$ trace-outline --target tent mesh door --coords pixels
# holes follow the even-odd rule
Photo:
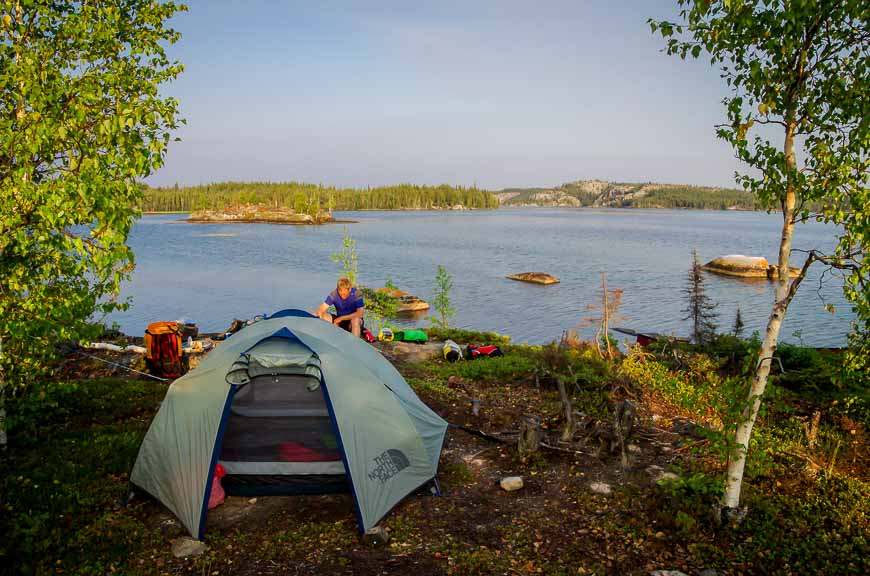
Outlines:
[[[305,375],[257,376],[236,392],[224,435],[220,460],[224,462],[279,462],[283,463],[326,462],[341,461],[341,456],[318,379]]]

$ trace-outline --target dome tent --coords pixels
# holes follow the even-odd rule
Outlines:
[[[141,445],[131,476],[131,483],[149,493],[171,510],[194,537],[202,538],[214,468],[219,463],[225,467],[224,487],[229,494],[323,493],[348,484],[352,493],[361,532],[375,526],[401,499],[435,477],[447,423],[424,404],[396,370],[375,348],[352,335],[302,311],[286,310],[244,328],[206,356],[196,368],[172,383]]]

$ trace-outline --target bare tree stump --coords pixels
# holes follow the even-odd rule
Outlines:
[[[560,398],[563,408],[565,417],[565,421],[560,440],[563,442],[568,442],[572,440],[575,428],[573,416],[573,408],[570,400],[567,394],[564,379],[558,376],[556,379]]]
[[[535,416],[525,415],[520,419],[520,431],[517,448],[520,456],[525,456],[538,450],[542,436],[539,419]]]
[[[610,448],[613,453],[618,446],[620,452],[623,467],[628,467],[628,459],[625,447],[627,441],[632,434],[636,412],[635,406],[629,400],[623,400],[616,408],[614,412],[613,427],[613,434]]]

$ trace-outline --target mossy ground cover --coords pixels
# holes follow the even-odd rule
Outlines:
[[[561,427],[560,405],[553,381],[556,370],[570,370],[569,393],[576,409],[595,421],[607,419],[615,400],[630,397],[637,403],[639,417],[627,468],[616,455],[595,456],[581,445],[574,454],[544,450],[521,459],[513,445],[493,442],[452,427],[447,433],[439,471],[443,495],[436,498],[423,491],[404,500],[383,522],[393,537],[388,547],[374,548],[361,543],[349,495],[244,498],[232,497],[209,513],[205,538],[209,550],[200,558],[178,559],[171,554],[171,540],[186,534],[174,517],[154,500],[139,500],[126,507],[120,505],[138,446],[167,386],[145,380],[106,378],[47,383],[33,388],[29,396],[9,402],[11,446],[0,459],[0,572],[20,574],[541,574],[643,574],[655,569],[678,569],[690,574],[712,567],[720,574],[789,573],[863,574],[870,572],[870,558],[864,404],[859,390],[826,386],[812,393],[778,386],[759,425],[753,462],[743,496],[751,511],[741,526],[716,527],[708,510],[719,494],[721,465],[700,439],[676,426],[693,408],[668,396],[688,390],[708,398],[704,382],[720,384],[721,380],[662,364],[650,356],[628,376],[622,359],[611,365],[599,361],[589,349],[572,351],[559,360],[548,347],[514,347],[501,342],[506,356],[449,364],[440,360],[398,366],[423,399],[448,421],[497,434],[515,431],[519,415],[534,414],[552,431]],[[522,475],[526,486],[516,492],[501,491],[496,482],[506,475]],[[650,465],[678,473],[678,479],[661,485],[651,482]],[[805,427],[816,410],[822,413],[816,440],[809,446]],[[593,481],[609,483],[613,493],[604,496],[589,489]],[[481,400],[479,415],[472,414],[471,399]],[[698,408],[698,423],[709,410]]]

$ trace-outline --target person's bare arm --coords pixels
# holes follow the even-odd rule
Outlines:
[[[324,313],[328,310],[329,306],[326,302],[323,302],[317,309],[314,313],[314,315],[318,317],[322,317]]]

